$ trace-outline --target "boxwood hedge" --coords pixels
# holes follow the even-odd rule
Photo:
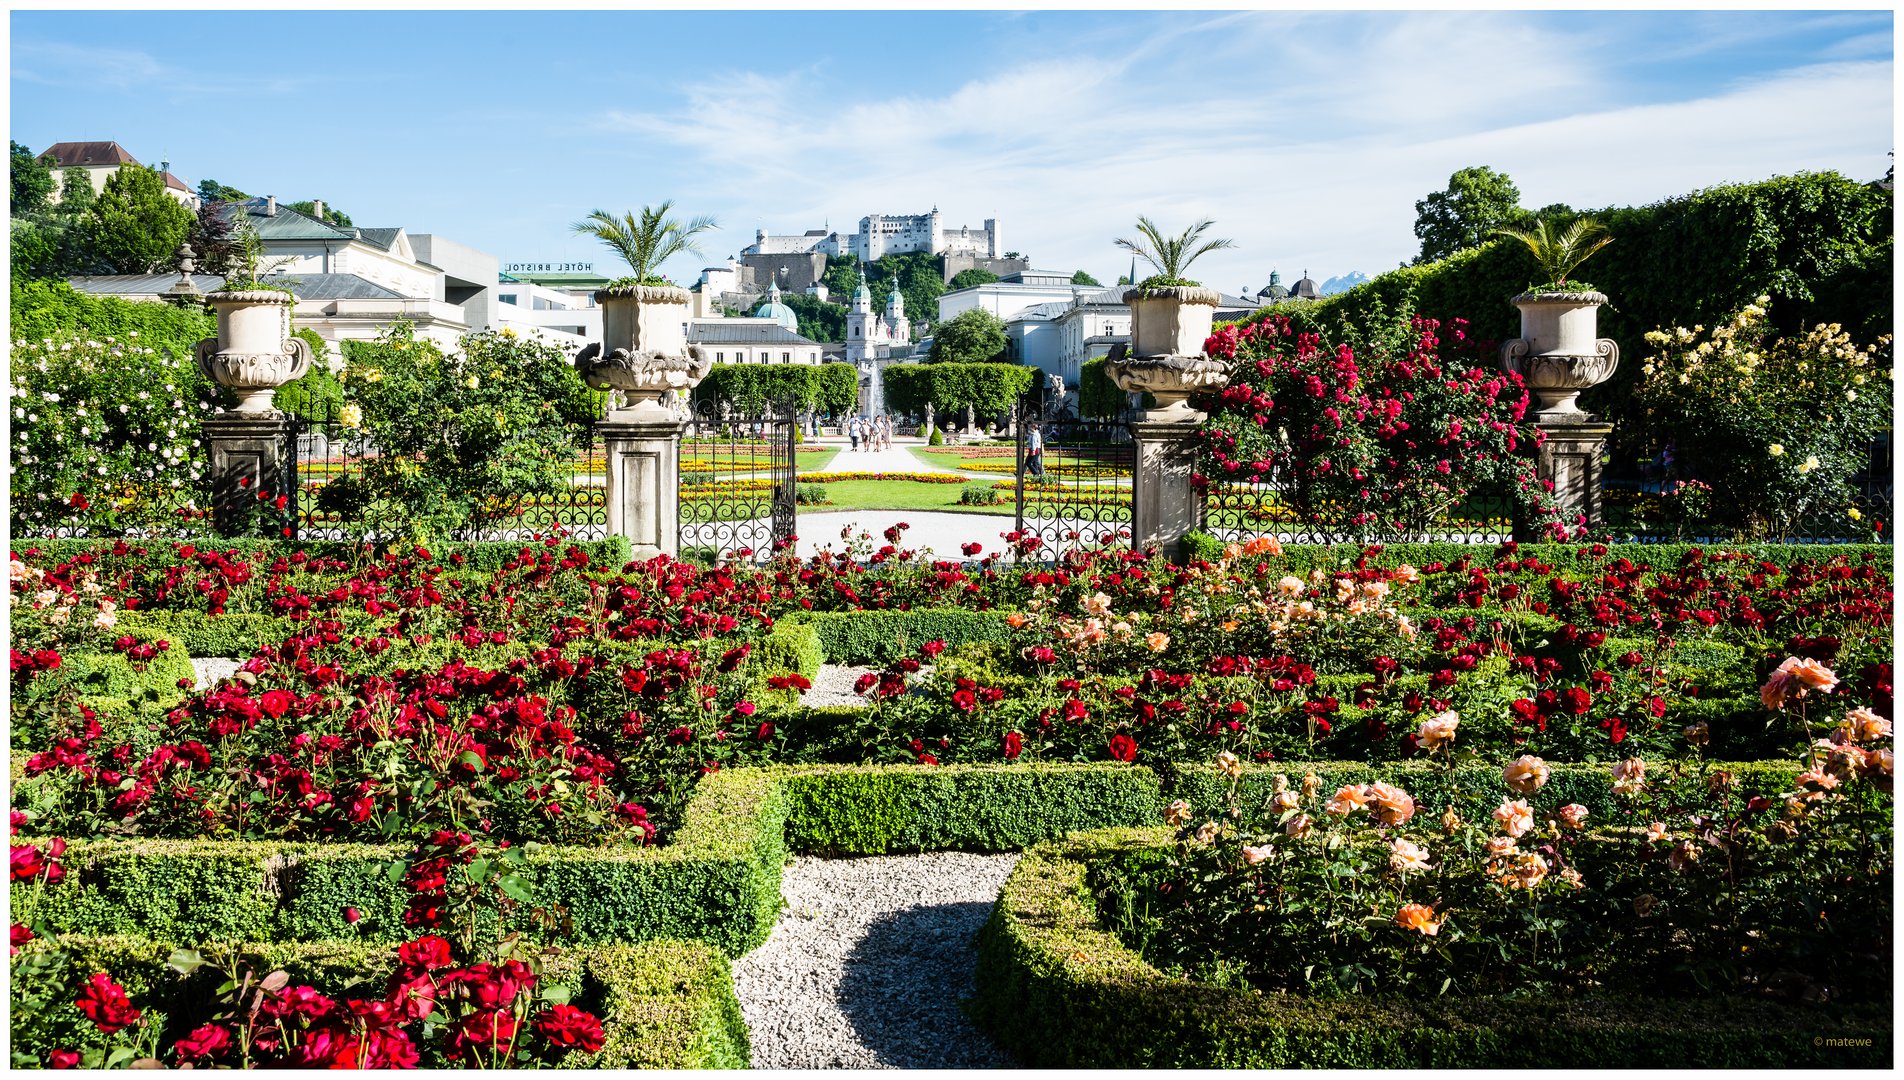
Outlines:
[[[1499,1068],[1888,1067],[1891,1060],[1891,1026],[1888,1008],[1804,1006],[1732,997],[1693,1001],[1607,997],[1512,999],[1420,999],[1372,996],[1332,1000],[1241,992],[1166,976],[1099,926],[1084,881],[1091,861],[1168,842],[1164,830],[1121,829],[1085,834],[1033,849],[1016,866],[980,939],[974,1018],[1005,1047],[1030,1066],[1120,1068]]]
[[[187,543],[201,549],[271,559],[301,551],[312,557],[354,562],[389,552],[408,553],[413,545],[401,542],[374,544],[340,540],[277,540],[242,538],[210,537],[182,540],[125,540],[129,547],[168,552],[177,543]],[[526,547],[537,548],[536,542],[494,541],[445,541],[424,545],[431,554],[442,560],[461,554],[464,568],[473,572],[493,571],[514,558]],[[41,560],[60,562],[109,546],[113,541],[98,538],[14,539],[10,543],[10,550],[18,555],[36,549]],[[556,551],[564,551],[572,545],[588,553],[591,565],[615,572],[630,560],[633,552],[626,537],[614,536],[601,540],[571,540],[558,542]]]
[[[602,1019],[605,1039],[599,1055],[571,1053],[557,1063],[564,1068],[745,1068],[749,1063],[749,1043],[726,956],[702,942],[652,941],[561,949],[544,959],[541,984],[570,986],[576,1002]],[[31,942],[13,962],[11,1046],[41,1061],[51,1049],[103,1046],[94,1025],[78,1022],[78,1012],[54,996],[69,980],[105,970],[124,986],[161,1032],[160,1045],[166,1047],[209,1018],[220,974],[210,965],[186,975],[166,964],[175,946],[169,941],[131,937],[67,935]],[[261,976],[278,969],[332,997],[380,996],[395,959],[389,946],[347,941],[231,946],[239,960]]]

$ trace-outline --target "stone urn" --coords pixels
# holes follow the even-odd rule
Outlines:
[[[1131,344],[1115,346],[1107,359],[1106,372],[1117,387],[1127,392],[1148,392],[1159,406],[1143,413],[1146,422],[1194,423],[1203,420],[1206,415],[1189,407],[1186,400],[1193,392],[1222,390],[1228,383],[1233,369],[1228,362],[1209,357],[1204,350],[1220,295],[1216,291],[1201,287],[1171,286],[1131,289],[1122,296],[1132,313]]]
[[[304,340],[290,335],[290,312],[294,297],[289,293],[268,288],[210,293],[205,299],[216,313],[218,336],[201,340],[196,347],[196,361],[202,373],[219,385],[235,391],[239,403],[227,412],[263,416],[279,416],[273,404],[275,389],[309,372],[314,359],[310,346]]]
[[[679,421],[679,415],[660,402],[669,391],[688,392],[706,377],[712,365],[706,350],[687,344],[686,331],[691,293],[672,286],[634,286],[606,288],[593,294],[603,313],[603,341],[587,345],[574,360],[585,383],[594,389],[619,391],[622,408],[609,407],[610,419],[618,421]]]
[[[1576,405],[1579,392],[1607,380],[1618,368],[1618,347],[1614,339],[1597,337],[1597,309],[1609,299],[1599,292],[1548,291],[1524,293],[1511,300],[1521,313],[1521,337],[1502,345],[1502,367],[1521,376],[1535,399],[1535,419],[1550,423],[1586,423],[1591,417]]]

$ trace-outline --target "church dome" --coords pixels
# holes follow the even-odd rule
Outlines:
[[[792,309],[784,304],[777,283],[771,287],[767,301],[758,307],[754,313],[754,318],[770,318],[786,329],[797,332],[798,316]]]

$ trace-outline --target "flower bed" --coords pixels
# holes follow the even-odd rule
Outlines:
[[[975,1018],[1004,1046],[1030,1066],[1086,1068],[1396,1068],[1551,1067],[1558,1061],[1575,1068],[1888,1067],[1892,1061],[1890,1006],[1816,1006],[1734,996],[1697,1001],[1603,998],[1449,998],[1433,993],[1331,999],[1259,994],[1162,973],[1101,925],[1086,884],[1094,863],[1168,845],[1168,834],[1156,829],[1089,833],[1032,850],[1018,863],[980,940]]]

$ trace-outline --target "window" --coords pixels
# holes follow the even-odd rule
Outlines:
[[[517,294],[500,294],[499,299],[501,303],[512,305],[516,305],[518,301]]]
[[[724,362],[725,357],[723,352],[717,351],[716,356],[716,362]]]
[[[782,362],[787,362],[791,360],[791,353],[789,352],[783,351],[781,357]]]

